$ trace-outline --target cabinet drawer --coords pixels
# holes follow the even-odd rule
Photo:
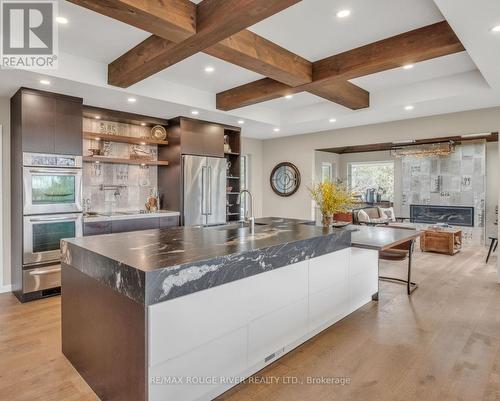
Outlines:
[[[174,227],[179,226],[179,216],[170,216],[166,217],[161,217],[159,223],[159,227],[162,228]]]
[[[91,236],[96,235],[107,234],[111,233],[111,222],[109,221],[103,221],[99,222],[90,222],[84,223],[84,236]]]
[[[159,218],[139,218],[141,219],[120,220],[112,221],[112,233],[116,233],[125,232],[145,230],[151,229],[155,229],[159,228]]]

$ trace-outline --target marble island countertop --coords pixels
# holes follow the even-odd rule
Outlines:
[[[118,220],[123,220],[143,218],[154,218],[163,217],[178,216],[181,214],[176,211],[160,210],[156,212],[150,212],[135,210],[133,211],[119,211],[107,213],[105,212],[93,212],[88,214],[84,213],[84,222],[96,222]]]
[[[349,247],[351,243],[351,231],[339,229],[325,229],[309,224],[303,220],[275,218],[256,219],[255,235],[249,235],[249,228],[235,225],[199,228],[191,227],[181,227],[159,230],[151,230],[62,240],[62,262],[79,270],[141,304],[150,305],[230,282]]]

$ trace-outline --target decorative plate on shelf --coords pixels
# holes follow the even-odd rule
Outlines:
[[[159,125],[155,125],[151,130],[151,137],[156,140],[165,140],[167,135],[166,131],[164,127]]]
[[[271,174],[270,179],[270,183],[273,190],[276,194],[280,196],[287,197],[293,195],[299,188],[301,179],[299,170],[295,165],[289,162],[282,162],[275,166]]]

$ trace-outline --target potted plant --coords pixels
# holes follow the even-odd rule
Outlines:
[[[322,183],[314,184],[312,188],[308,188],[312,198],[315,202],[322,215],[322,225],[325,227],[332,225],[333,215],[337,213],[345,213],[353,205],[354,201],[352,192],[345,186],[339,183],[325,182]]]

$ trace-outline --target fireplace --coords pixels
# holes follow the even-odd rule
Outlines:
[[[450,206],[426,205],[410,205],[410,217],[412,222],[417,223],[423,223],[432,224],[443,223],[458,226],[474,227],[474,207]]]

